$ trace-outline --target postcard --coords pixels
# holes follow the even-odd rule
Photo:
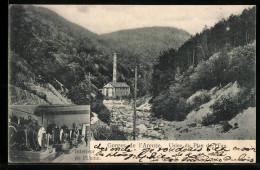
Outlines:
[[[215,163],[256,163],[256,6],[252,5],[32,5],[9,4],[9,8],[8,91],[8,159],[10,164],[21,163]]]

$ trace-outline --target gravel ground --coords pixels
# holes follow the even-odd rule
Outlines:
[[[239,114],[231,120],[229,122],[233,127],[227,132],[221,132],[222,126],[221,124],[208,126],[202,126],[199,124],[192,122],[191,119],[185,120],[180,122],[170,121],[159,119],[152,117],[149,111],[137,111],[137,140],[210,140],[208,139],[216,140],[227,139],[225,140],[256,139],[256,130],[255,126],[256,118],[256,112],[255,108],[248,108],[243,112]],[[112,104],[105,104],[111,111],[113,110],[112,124],[118,125],[122,131],[124,131],[128,139],[130,140],[132,139],[133,125],[133,110],[131,106],[124,104],[120,105],[112,106]],[[238,126],[233,126],[237,122]]]

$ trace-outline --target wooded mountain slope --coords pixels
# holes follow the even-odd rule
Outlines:
[[[123,30],[101,35],[101,37],[105,39],[107,44],[109,48],[123,56],[125,60],[129,61],[129,57],[135,58],[136,55],[137,61],[141,63],[147,63],[151,66],[155,62],[157,58],[160,53],[171,48],[178,49],[191,35],[187,32],[183,30],[171,27],[144,27],[146,28],[131,29],[127,30]]]
[[[49,85],[53,86],[59,93],[68,98],[75,104],[89,104],[90,98],[92,102],[92,111],[103,114],[100,119],[107,122],[109,121],[109,114],[102,104],[102,97],[98,89],[106,82],[112,79],[112,64],[107,62],[108,55],[105,55],[106,47],[102,45],[103,41],[95,34],[81,27],[66,20],[50,10],[39,7],[19,5],[14,5],[10,7],[10,47],[9,58],[10,76],[9,81],[10,85],[20,88],[37,96],[50,104],[58,104],[47,99],[54,99],[53,97],[58,95],[47,90]],[[87,76],[89,72],[93,75],[90,78]],[[14,95],[20,95],[17,93],[11,93]],[[26,100],[27,105],[31,103]],[[91,80],[91,85],[89,80]]]
[[[10,45],[9,58],[10,76],[9,81],[10,85],[32,92],[31,87],[38,89],[47,88],[46,84],[49,84],[65,97],[69,98],[74,104],[88,104],[90,99],[95,105],[92,107],[100,112],[102,96],[98,89],[102,88],[104,84],[112,80],[113,55],[114,51],[118,53],[118,81],[124,81],[131,86],[132,90],[134,75],[133,69],[136,64],[133,58],[137,57],[138,61],[137,65],[145,66],[137,71],[141,77],[138,83],[140,95],[146,93],[149,85],[149,74],[152,63],[156,58],[160,51],[172,47],[176,48],[182,44],[189,36],[187,32],[173,28],[148,28],[123,31],[124,36],[120,36],[120,33],[113,33],[100,36],[80,26],[68,21],[49,9],[27,5],[12,5],[10,8]],[[129,44],[137,43],[140,48],[133,50],[134,46],[129,49]],[[120,39],[125,36],[128,40],[123,43]],[[38,96],[46,101],[46,95]],[[118,35],[119,39],[113,40],[112,35],[115,39]],[[34,91],[34,95],[39,94]],[[91,74],[90,78],[87,73]],[[124,50],[116,50],[121,48]]]
[[[151,85],[152,101],[151,99],[153,113],[159,117],[163,117],[169,120],[184,120],[189,113],[193,110],[199,110],[202,104],[212,101],[209,107],[210,111],[203,121],[203,125],[209,125],[218,123],[229,120],[248,107],[255,107],[255,83],[256,61],[256,45],[255,40],[256,36],[256,8],[254,7],[249,9],[245,9],[242,14],[236,16],[232,15],[226,19],[222,19],[211,28],[206,28],[201,32],[192,37],[187,41],[177,50],[171,49],[160,55],[157,64],[154,64]],[[228,84],[235,84],[238,90],[234,92],[232,88],[225,94],[221,94],[222,97],[213,101],[213,95],[212,91],[219,89],[223,92]]]
[[[127,30],[117,33],[113,33],[100,36],[91,32],[84,28],[68,21],[58,15],[54,12],[45,8],[39,7],[19,5],[21,6],[12,5],[10,9],[10,49],[12,54],[17,56],[24,64],[29,66],[28,69],[32,74],[24,75],[34,79],[40,76],[42,81],[55,83],[58,81],[70,90],[81,83],[85,78],[87,73],[90,72],[92,76],[90,81],[98,88],[102,88],[105,83],[111,81],[112,77],[112,71],[113,53],[118,51],[118,81],[125,81],[132,87],[134,75],[132,71],[135,65],[134,57],[136,56],[139,62],[138,65],[143,65],[139,72],[142,77],[139,85],[144,89],[148,89],[145,83],[149,82],[148,77],[144,74],[150,71],[151,65],[161,50],[165,50],[169,47],[178,47],[190,36],[187,32],[173,28],[148,28],[132,30]],[[136,42],[139,48],[134,48]],[[17,84],[23,81],[16,81]],[[120,41],[122,38],[127,40]],[[124,50],[116,50],[121,48]],[[15,80],[10,82],[14,83]]]
[[[180,29],[169,27],[146,27],[142,28],[123,30],[114,32],[106,34],[102,34],[101,37],[105,40],[107,45],[112,51],[116,52],[118,56],[118,60],[124,68],[128,68],[128,70],[133,70],[137,65],[138,69],[138,74],[140,77],[138,80],[138,86],[139,90],[138,92],[138,96],[146,95],[150,86],[150,82],[152,70],[152,66],[156,63],[158,57],[162,52],[171,48],[177,49],[179,47],[191,36],[188,32]],[[134,75],[133,74],[127,79],[133,82]],[[126,80],[125,77],[120,76],[120,80]]]

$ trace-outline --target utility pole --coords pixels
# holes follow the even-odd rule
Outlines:
[[[112,95],[112,117],[115,115],[113,114],[115,109],[114,104],[114,95]]]
[[[90,75],[91,77],[90,71],[88,75],[89,91],[89,105],[91,105],[91,80]]]
[[[136,138],[136,104],[137,90],[137,65],[135,68],[135,82],[134,97],[134,114],[133,121],[134,119],[133,126],[133,140],[137,139]]]
[[[88,124],[86,124],[84,138],[85,136],[86,148],[87,146],[89,150],[90,148],[89,141],[91,140],[91,136],[90,132],[91,134],[90,127],[90,123]],[[88,77],[88,81],[89,87],[88,86],[89,94],[89,98],[90,112],[89,117],[91,121],[91,77],[90,77],[91,75],[89,71]],[[82,123],[82,128],[84,127]]]

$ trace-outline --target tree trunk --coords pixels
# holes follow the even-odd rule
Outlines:
[[[199,45],[200,49],[201,48],[203,56],[203,61],[205,58],[205,53],[203,49],[202,45]]]
[[[194,58],[195,54],[194,51],[194,47],[193,49],[193,60],[192,64],[194,65]]]

